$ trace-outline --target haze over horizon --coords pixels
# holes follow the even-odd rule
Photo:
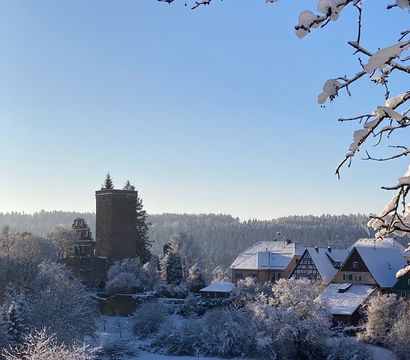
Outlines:
[[[353,9],[346,10],[340,20],[327,26],[325,31],[316,30],[301,41],[294,34],[295,15],[309,6],[286,2],[268,5],[263,2],[227,1],[191,11],[187,10],[182,2],[171,6],[151,0],[104,3],[94,0],[83,2],[76,0],[43,0],[33,3],[5,1],[0,8],[0,79],[0,157],[3,170],[0,179],[0,212],[23,211],[29,213],[42,209],[51,210],[95,211],[94,191],[99,188],[109,170],[118,189],[129,179],[136,187],[149,213],[223,213],[242,218],[270,219],[288,215],[323,214],[378,213],[393,194],[380,190],[380,186],[395,184],[407,165],[405,158],[382,165],[354,159],[351,169],[343,169],[341,181],[334,174],[335,168],[349,147],[356,124],[339,124],[336,119],[369,112],[378,104],[384,90],[368,84],[368,79],[351,87],[352,97],[342,93],[336,101],[321,108],[315,101],[326,79],[356,72],[358,65],[345,41],[355,39],[356,31],[352,26]],[[367,25],[361,40],[369,46],[388,45],[392,34],[398,34],[409,15],[404,11],[386,13],[393,18],[388,29],[379,25],[379,21],[367,22],[368,17],[383,19],[386,15],[384,3],[367,10],[362,21]],[[396,93],[406,84],[392,85],[391,92]],[[402,134],[394,139],[398,145],[406,140]]]

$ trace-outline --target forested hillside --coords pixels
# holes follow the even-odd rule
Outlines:
[[[153,243],[152,251],[158,255],[162,250],[162,246],[169,240],[171,235],[180,232],[185,232],[203,250],[204,262],[209,269],[219,265],[229,266],[238,253],[257,241],[274,239],[275,237],[286,238],[309,245],[344,247],[349,245],[359,238],[372,236],[365,224],[369,218],[364,215],[333,215],[311,216],[296,216],[284,217],[267,221],[252,219],[254,220],[242,221],[229,215],[202,214],[198,215],[184,214],[162,214],[158,215],[150,215],[148,220],[152,223],[150,238]],[[38,235],[44,235],[58,226],[70,227],[74,217],[84,217],[95,234],[95,214],[57,211],[50,212],[42,211],[34,214],[28,214],[14,213],[0,214],[0,227],[7,224],[18,230],[31,232]]]

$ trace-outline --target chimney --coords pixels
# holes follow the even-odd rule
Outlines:
[[[319,250],[317,246],[314,247],[316,248],[314,248],[317,253],[319,252]]]
[[[330,254],[332,250],[332,249],[329,245],[327,248],[327,250]]]

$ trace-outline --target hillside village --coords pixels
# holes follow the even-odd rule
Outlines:
[[[39,239],[3,228],[1,241],[11,247],[8,257],[0,257],[0,268],[7,277],[2,277],[3,300],[0,323],[3,339],[1,345],[15,347],[15,354],[19,354],[28,336],[33,336],[30,343],[64,341],[62,346],[74,346],[78,340],[85,339],[94,350],[84,353],[82,359],[134,359],[140,351],[155,354],[277,359],[311,359],[315,348],[315,358],[332,359],[367,359],[372,357],[372,348],[365,344],[386,344],[379,339],[387,339],[401,358],[408,359],[407,335],[393,335],[397,326],[402,324],[402,311],[407,312],[410,293],[410,251],[393,238],[361,238],[345,250],[328,247],[306,247],[295,241],[277,235],[272,241],[260,241],[239,253],[228,269],[217,267],[207,276],[189,238],[184,233],[172,237],[160,257],[149,254],[149,240],[136,224],[141,224],[146,231],[148,226],[138,193],[129,181],[123,190],[115,189],[108,175],[100,191],[96,190],[96,229],[95,238],[85,219],[75,218],[70,229],[58,229],[45,239]],[[27,247],[27,240],[37,247],[49,240],[56,254],[49,249],[34,262],[23,259],[19,249]],[[375,333],[371,312],[374,307],[380,311],[380,304],[389,303],[390,312],[383,317]],[[11,276],[9,270],[24,266],[28,272]],[[55,338],[48,339],[47,327],[53,330]],[[7,360],[12,359],[4,350],[1,355]],[[249,335],[254,332],[265,335],[253,338]],[[289,333],[283,338],[278,329]],[[52,302],[43,294],[51,294]]]

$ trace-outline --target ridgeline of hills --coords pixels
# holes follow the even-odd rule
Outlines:
[[[151,224],[150,238],[153,244],[152,249],[153,253],[160,254],[163,246],[174,233],[183,232],[189,235],[200,249],[207,268],[211,269],[218,265],[229,266],[238,253],[258,241],[279,238],[286,238],[310,246],[331,246],[335,248],[345,247],[350,245],[359,238],[373,236],[373,234],[367,227],[368,216],[360,214],[352,215],[291,216],[268,220],[259,220],[255,219],[242,221],[229,215],[203,214],[196,215],[188,214],[161,214],[148,216]],[[59,211],[42,211],[34,214],[14,213],[0,213],[0,226],[9,225],[14,229],[20,231],[26,231],[42,236],[58,226],[70,228],[75,217],[81,217],[85,219],[95,235],[95,214]]]

